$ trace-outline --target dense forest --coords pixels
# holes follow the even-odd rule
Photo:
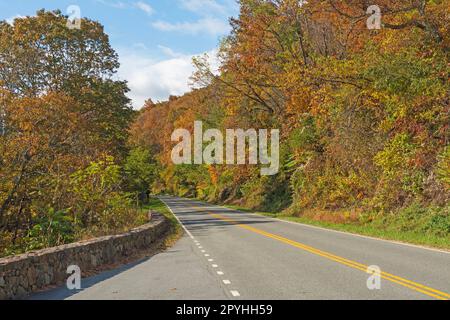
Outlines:
[[[67,243],[78,239],[120,231],[144,222],[145,217],[136,207],[136,197],[127,186],[125,172],[122,165],[128,154],[128,128],[135,114],[126,95],[128,90],[126,82],[114,81],[112,77],[119,66],[117,53],[110,46],[108,37],[99,23],[84,19],[80,30],[66,28],[67,17],[58,12],[39,11],[36,16],[16,19],[13,25],[0,21],[0,242],[0,256]]]
[[[450,233],[449,198],[450,170],[449,123],[449,64],[450,0],[376,1],[382,12],[381,29],[368,29],[368,2],[363,0],[333,1],[276,1],[242,0],[239,18],[231,19],[232,33],[221,42],[219,56],[221,67],[219,76],[211,70],[206,56],[193,60],[197,70],[191,81],[197,89],[181,97],[172,97],[169,101],[156,104],[149,100],[131,128],[131,144],[143,152],[149,152],[155,164],[155,179],[149,186],[154,193],[164,192],[216,202],[233,204],[255,210],[275,212],[336,223],[377,224],[380,228],[389,227],[447,238]],[[177,128],[193,128],[194,120],[202,120],[205,128],[257,128],[276,128],[281,130],[280,173],[273,176],[261,176],[258,166],[228,166],[224,165],[174,166],[170,160],[171,132]]]
[[[308,0],[240,0],[240,15],[230,20],[232,31],[219,45],[220,71],[212,71],[206,55],[193,59],[196,70],[191,79],[193,90],[183,96],[156,103],[149,99],[139,113],[131,109],[126,82],[114,80],[120,61],[99,22],[84,19],[80,30],[66,28],[66,17],[59,12],[39,11],[36,16],[16,19],[13,25],[0,21],[0,256],[61,244],[97,235],[118,232],[142,223],[146,220],[139,207],[149,194],[167,193],[221,203],[229,203],[252,209],[339,223],[356,224],[374,224],[381,228],[393,227],[401,231],[412,231],[449,240],[450,231],[450,149],[449,145],[450,65],[449,56],[450,0],[376,0],[382,12],[380,29],[368,29],[368,2],[364,0]],[[281,129],[280,170],[276,176],[262,176],[256,165],[174,165],[171,160],[171,133],[178,128],[192,129],[195,120],[202,120],[205,128]]]

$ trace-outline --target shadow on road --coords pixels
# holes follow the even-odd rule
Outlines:
[[[82,289],[78,290],[70,290],[64,285],[61,287],[53,289],[46,291],[35,293],[28,297],[28,300],[62,300],[67,299],[92,287],[101,282],[105,281],[118,275],[143,263],[151,259],[153,257],[147,257],[131,263],[112,269],[113,270],[104,271],[96,275],[85,278],[81,280]]]
[[[225,211],[219,207],[214,206],[195,201],[185,201],[178,199],[167,199],[163,199],[169,207],[173,210],[180,219],[184,225],[197,235],[201,235],[209,230],[213,229],[217,232],[224,231],[228,228],[236,225],[235,222],[224,221],[213,217],[209,213],[225,214],[232,217],[236,222],[248,225],[257,224],[265,224],[271,222],[261,217],[253,216],[233,210]],[[116,276],[152,259],[154,257],[149,257],[127,264],[111,270],[102,272],[97,275],[92,276],[82,279],[82,290],[68,290],[65,285],[58,288],[33,294],[27,300],[62,300],[67,299],[84,291],[100,283]],[[193,204],[197,208],[192,208]],[[167,254],[171,251],[165,251]]]
[[[237,224],[253,225],[258,224],[269,224],[274,222],[264,217],[242,212],[236,210],[226,209],[214,205],[192,200],[182,200],[179,198],[171,198],[161,197],[164,201],[172,210],[186,227],[195,234],[201,236],[205,232],[212,229],[216,232],[225,231],[227,228],[235,226]],[[210,214],[216,214],[223,215],[232,219],[234,222],[217,219]]]

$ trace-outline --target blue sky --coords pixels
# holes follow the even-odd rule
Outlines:
[[[167,99],[170,94],[179,95],[189,90],[188,79],[193,70],[191,63],[192,56],[208,53],[214,64],[214,53],[221,38],[229,33],[230,28],[228,22],[229,17],[238,15],[238,6],[235,0],[79,0],[0,0],[0,19],[11,21],[16,17],[21,16],[34,15],[37,10],[44,8],[48,10],[59,9],[65,13],[70,4],[80,6],[82,16],[98,21],[103,24],[113,46],[119,54],[121,66],[118,76],[128,81],[131,91],[129,95],[135,108],[140,108],[147,98],[151,98],[155,101]]]

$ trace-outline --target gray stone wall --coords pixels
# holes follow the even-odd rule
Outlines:
[[[137,254],[145,250],[154,249],[158,244],[170,227],[169,221],[161,215],[154,213],[151,222],[124,234],[103,237],[42,250],[11,257],[0,259],[0,300],[25,298],[29,294],[54,285],[64,284],[69,276],[66,272],[69,265],[78,265],[83,273],[98,269],[102,266],[123,262],[129,257]]]

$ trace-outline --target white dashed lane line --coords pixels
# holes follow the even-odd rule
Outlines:
[[[210,257],[210,255],[206,253],[206,250],[204,250],[199,241],[195,239],[195,238],[189,231],[182,223],[180,219],[174,214],[170,207],[166,205],[167,207],[172,213],[176,218],[188,235],[193,241],[196,245],[197,247],[204,255],[207,259],[209,263],[214,261],[212,258],[207,258]],[[240,293],[238,291],[234,290],[230,290],[231,295],[234,297],[240,297]],[[231,285],[231,281],[226,279],[222,279],[223,284],[227,285]],[[224,275],[224,271],[217,271],[217,275],[222,276]],[[218,264],[211,264],[212,268],[218,268]]]
[[[235,297],[239,297],[240,295],[240,293],[239,292],[235,290],[232,290],[230,291],[234,298]]]
[[[234,297],[240,297],[240,293],[238,291],[234,290],[230,290],[231,295]],[[223,279],[222,282],[226,285],[231,285],[231,281],[226,279]],[[225,273],[221,271],[217,271],[217,273],[219,276],[223,276],[224,274]],[[212,264],[211,267],[214,268],[218,268],[218,265],[216,264]],[[213,259],[209,258],[207,262],[211,262],[215,261]],[[210,254],[204,254],[205,257],[209,257],[209,255]],[[205,250],[201,250],[202,254],[203,253],[207,252]],[[202,249],[201,245],[197,248]]]
[[[201,250],[199,249],[203,249],[203,248],[197,240],[195,240],[193,241],[197,244],[198,248],[204,255],[206,257],[209,257],[210,255],[206,253],[206,250]],[[240,293],[238,291],[234,290],[230,290],[231,295],[234,297],[240,297]],[[231,281],[226,279],[222,279],[223,284],[226,285],[231,285]],[[225,275],[223,271],[216,271],[217,275],[221,276]],[[219,267],[217,264],[211,264],[211,267],[215,269]],[[213,262],[214,260],[215,259],[209,258],[207,258],[208,262]]]

